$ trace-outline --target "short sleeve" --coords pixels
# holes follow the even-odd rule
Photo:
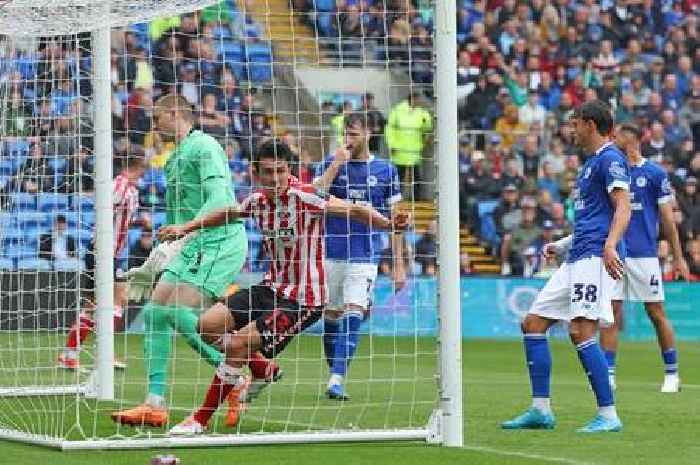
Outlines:
[[[321,213],[325,212],[327,204],[327,195],[318,190],[314,186],[308,185],[303,185],[298,187],[297,194],[302,203],[302,206],[305,211],[315,213]]]
[[[389,192],[388,205],[392,206],[402,200],[402,196],[401,192],[399,176],[396,166],[392,165],[391,166],[390,174],[391,178],[389,186]]]
[[[657,179],[655,196],[659,205],[665,204],[673,200],[674,196],[673,195],[672,187],[669,179],[666,173],[662,171],[659,175]]]
[[[198,155],[199,170],[201,182],[210,178],[219,177],[226,178],[228,174],[225,153],[219,144],[214,141],[210,141],[202,146]]]
[[[605,154],[601,160],[601,172],[605,187],[608,193],[610,193],[615,189],[629,190],[630,183],[629,170],[627,165],[621,157],[610,154]]]

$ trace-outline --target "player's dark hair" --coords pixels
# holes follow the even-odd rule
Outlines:
[[[619,126],[620,130],[622,130],[630,133],[634,135],[636,139],[640,139],[642,134],[638,126],[632,123],[624,123]]]
[[[358,125],[364,129],[368,128],[367,114],[363,112],[354,112],[346,115],[344,123],[346,128],[352,127],[356,127]]]
[[[610,107],[605,102],[598,100],[594,100],[583,103],[575,114],[575,117],[584,121],[591,121],[595,124],[598,134],[605,136],[609,135],[613,128],[614,123]]]
[[[260,144],[253,155],[251,162],[256,163],[264,159],[282,160],[291,164],[296,160],[296,156],[287,144],[278,139],[268,139]]]

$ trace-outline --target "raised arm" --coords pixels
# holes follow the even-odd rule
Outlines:
[[[340,168],[346,161],[350,159],[350,151],[345,147],[338,147],[335,152],[335,155],[333,160],[322,174],[314,179],[313,184],[317,189],[324,191],[328,191],[333,181],[336,177]]]
[[[631,216],[631,209],[629,196],[627,189],[615,188],[609,194],[614,210],[614,214],[611,223],[609,233],[604,245],[603,256],[605,266],[609,274],[616,280],[622,277],[624,270],[622,261],[618,255],[616,249],[617,244],[621,239],[628,226]]]
[[[335,197],[331,196],[328,201],[326,208],[326,213],[335,216],[345,216],[349,218],[369,225],[375,228],[387,230],[394,228],[400,230],[407,228],[409,216],[405,213],[401,213],[394,215],[393,221],[387,218],[370,206],[356,204],[350,203]]]

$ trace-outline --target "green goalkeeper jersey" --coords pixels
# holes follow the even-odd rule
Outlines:
[[[167,224],[183,224],[207,212],[236,204],[231,182],[231,175],[224,150],[214,138],[198,130],[192,130],[178,145],[166,164],[165,171],[167,181],[166,200]],[[209,234],[215,235],[226,234],[223,226],[209,230]]]

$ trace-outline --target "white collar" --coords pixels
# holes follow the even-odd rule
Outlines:
[[[642,157],[640,162],[635,164],[633,164],[633,166],[638,167],[640,167],[644,165],[647,161],[646,159]]]
[[[611,141],[607,141],[598,149],[594,152],[594,156],[595,156],[599,155],[602,151],[608,147],[613,145],[613,142]]]

